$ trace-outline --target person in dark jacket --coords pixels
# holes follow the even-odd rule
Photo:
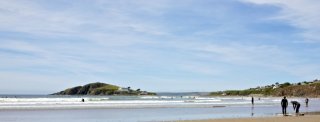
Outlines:
[[[300,103],[296,101],[291,101],[291,102],[293,106],[293,108],[296,112],[297,115],[299,113]]]
[[[251,102],[253,106],[254,104],[254,97],[252,97]]]
[[[305,99],[306,107],[308,107],[308,105],[309,99],[307,98]]]
[[[286,111],[288,105],[288,101],[285,96],[284,97],[281,101],[282,111],[283,115],[286,115],[287,114]]]

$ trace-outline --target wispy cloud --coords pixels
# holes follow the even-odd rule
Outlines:
[[[120,85],[129,85],[137,87],[144,87],[148,90],[165,91],[177,91],[176,85],[183,84],[178,90],[191,91],[197,89],[209,91],[213,90],[228,89],[223,83],[230,83],[239,84],[241,88],[249,87],[237,82],[249,82],[252,86],[261,84],[258,80],[263,80],[271,82],[275,80],[309,79],[319,77],[317,73],[319,57],[313,56],[312,52],[317,52],[319,48],[303,43],[299,45],[292,42],[300,39],[301,34],[305,41],[317,41],[318,26],[315,22],[318,18],[315,5],[307,10],[299,5],[310,5],[310,1],[305,2],[297,1],[292,2],[258,1],[245,0],[237,1],[163,1],[147,1],[143,0],[135,1],[82,1],[78,2],[66,1],[13,1],[0,1],[0,59],[1,82],[11,81],[16,84],[28,82],[32,85],[42,81],[61,86],[61,88],[50,89],[50,93],[68,86],[78,85],[98,80]],[[154,83],[162,87],[154,89]],[[43,83],[43,88],[52,87]],[[71,81],[66,84],[60,80]],[[12,92],[16,89],[12,84]],[[15,76],[20,78],[9,78]],[[22,78],[29,76],[26,80]]]
[[[278,7],[282,9],[281,10],[278,15],[274,16],[273,19],[283,20],[283,21],[287,22],[296,27],[299,28],[303,29],[301,34],[305,39],[302,41],[309,42],[319,42],[320,38],[317,36],[320,32],[320,25],[319,23],[320,19],[320,15],[318,11],[320,11],[320,1],[314,0],[242,0],[245,1],[250,2],[255,4],[264,5],[273,5]]]

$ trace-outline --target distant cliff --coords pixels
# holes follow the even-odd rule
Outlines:
[[[139,90],[141,89],[134,90],[129,87],[125,88],[122,88],[118,86],[104,83],[96,82],[97,83],[92,83],[82,86],[78,86],[71,88],[55,93],[51,94],[54,95],[155,95],[155,93],[148,92],[144,91]]]
[[[320,97],[320,83],[310,83],[312,84],[298,85],[293,85],[282,88],[278,88],[273,91],[272,95],[275,96],[288,96],[305,97]]]
[[[282,84],[277,83],[270,85],[257,87],[255,88],[251,88],[243,90],[230,90],[214,92],[211,92],[210,95],[217,96],[246,96],[250,95],[255,96],[253,95],[268,96],[286,96],[305,97],[320,97],[320,80],[317,80],[316,78],[316,80],[308,82],[306,81],[292,84],[287,82]]]

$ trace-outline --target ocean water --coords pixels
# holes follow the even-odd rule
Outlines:
[[[251,97],[216,97],[194,96],[61,96],[39,95],[0,95],[0,121],[7,122],[90,122],[124,122],[147,121],[162,121],[185,120],[203,119],[222,118],[254,117],[275,116],[280,115],[281,111],[280,102],[282,98],[274,97],[270,97],[255,98],[255,103],[253,107],[251,104]],[[316,98],[310,98],[309,107],[306,107],[304,103],[304,98],[288,98],[289,101],[294,100],[299,101],[301,104],[300,112],[307,113],[317,112],[320,111],[320,99]],[[289,103],[288,112],[290,113],[294,113],[292,106]],[[86,102],[80,102],[83,98]]]

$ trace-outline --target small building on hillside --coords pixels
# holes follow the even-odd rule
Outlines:
[[[129,92],[130,90],[130,88],[119,88],[118,91],[123,92]]]
[[[281,86],[279,84],[275,84],[273,87],[273,89],[279,88]]]

